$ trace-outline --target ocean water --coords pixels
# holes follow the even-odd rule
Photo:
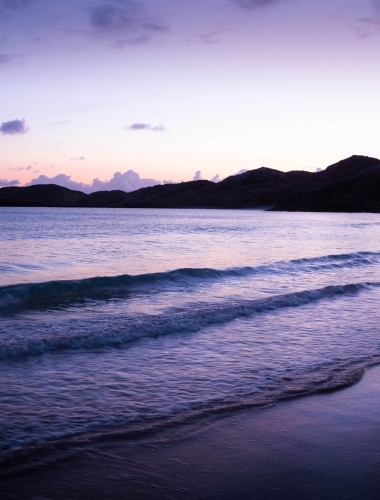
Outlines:
[[[0,208],[0,460],[2,473],[13,472],[60,458],[64,454],[110,438],[138,439],[191,425],[201,426],[205,421],[245,408],[271,404],[284,399],[344,387],[358,380],[367,366],[380,362],[380,214],[320,214],[253,211],[192,210]]]

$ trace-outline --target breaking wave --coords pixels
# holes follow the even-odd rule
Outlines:
[[[244,267],[224,269],[199,268],[184,268],[171,271],[134,275],[102,276],[76,280],[66,280],[19,284],[0,287],[0,311],[12,311],[21,309],[36,308],[48,309],[49,307],[66,306],[88,300],[106,300],[124,297],[137,290],[151,291],[155,287],[165,288],[172,286],[178,286],[197,285],[203,282],[251,276],[251,275],[303,272],[314,272],[320,270],[366,266],[379,263],[380,259],[380,254],[373,252],[359,252],[350,254],[332,255],[313,258],[292,260],[287,262],[282,261],[254,267]]]
[[[266,406],[282,401],[315,394],[336,391],[354,385],[362,378],[366,369],[380,363],[380,355],[371,358],[361,359],[349,362],[326,364],[307,371],[295,372],[292,377],[283,377],[277,381],[276,388],[272,386],[263,391],[258,391],[231,399],[224,399],[190,404],[187,408],[154,418],[139,418],[134,422],[128,420],[116,423],[110,422],[105,425],[94,425],[90,423],[87,429],[70,434],[54,436],[54,439],[43,439],[17,449],[8,449],[0,455],[0,477],[6,477],[15,473],[26,472],[67,458],[92,446],[97,443],[119,439],[131,441],[153,438],[160,433],[177,431],[179,436],[183,436],[192,425],[196,425],[200,420],[205,418],[209,420],[235,411]]]
[[[288,307],[296,307],[322,300],[349,294],[355,294],[361,291],[380,286],[380,283],[356,283],[337,286],[329,286],[321,288],[272,296],[264,299],[246,300],[230,300],[226,302],[213,304],[205,303],[191,303],[183,308],[170,308],[165,313],[154,315],[134,315],[120,314],[83,318],[78,320],[74,318],[49,322],[39,322],[38,329],[34,334],[26,337],[22,335],[6,336],[4,341],[0,345],[0,359],[15,358],[65,350],[88,349],[108,347],[120,347],[137,340],[148,337],[157,337],[166,335],[197,332],[209,326],[228,322],[238,318],[251,316],[255,314],[265,313]],[[30,324],[26,323],[26,328],[30,328]]]

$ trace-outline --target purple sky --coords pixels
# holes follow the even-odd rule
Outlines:
[[[0,0],[0,183],[56,182],[80,189],[133,189],[156,182],[189,180],[193,178],[222,178],[242,170],[265,166],[282,170],[322,168],[354,153],[380,157],[379,131],[380,127],[380,0],[192,0]]]

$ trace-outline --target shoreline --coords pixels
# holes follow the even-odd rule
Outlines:
[[[151,186],[138,188],[127,192],[122,190],[123,184],[118,185],[116,190],[93,191],[89,184],[85,192],[55,184],[34,184],[27,186],[7,186],[0,188],[0,206],[43,206],[115,208],[188,208],[249,209],[272,205],[272,211],[359,213],[363,212],[380,213],[377,187],[380,165],[380,159],[359,155],[354,155],[317,172],[303,171],[284,171],[263,167],[229,176],[218,182],[199,179],[177,183],[162,184],[158,182]],[[85,185],[77,185],[83,189]]]
[[[91,209],[122,210],[179,210],[184,211],[188,210],[193,211],[199,210],[218,211],[233,211],[238,212],[253,211],[262,212],[285,213],[294,214],[292,213],[321,214],[344,214],[348,215],[357,214],[369,214],[373,215],[380,214],[380,208],[375,210],[370,210],[366,208],[360,209],[339,209],[341,208],[334,209],[330,207],[314,209],[310,209],[303,207],[299,209],[294,208],[279,208],[275,205],[260,205],[252,207],[227,207],[219,206],[215,207],[209,206],[157,206],[130,206],[125,207],[111,206],[76,206],[66,205],[62,206],[29,204],[9,205],[1,204],[0,200],[0,210],[3,208],[9,209],[10,208],[56,209]]]
[[[368,369],[358,384],[330,393],[317,394],[281,402],[269,407],[241,411],[207,423],[201,428],[185,430],[172,436],[168,433],[143,442],[112,441],[94,446],[67,460],[33,471],[0,479],[1,497],[30,500],[129,499],[300,499],[374,499],[380,497],[380,404],[380,364]]]

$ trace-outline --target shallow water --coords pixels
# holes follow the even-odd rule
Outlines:
[[[211,414],[275,402],[281,399],[344,386],[357,380],[365,367],[380,360],[379,314],[377,305],[380,297],[380,216],[376,214],[319,214],[208,210],[148,210],[0,208],[0,458],[5,468],[14,458],[26,465],[40,453],[50,456],[58,450],[115,434],[130,437],[175,427],[192,420],[199,424]]]

